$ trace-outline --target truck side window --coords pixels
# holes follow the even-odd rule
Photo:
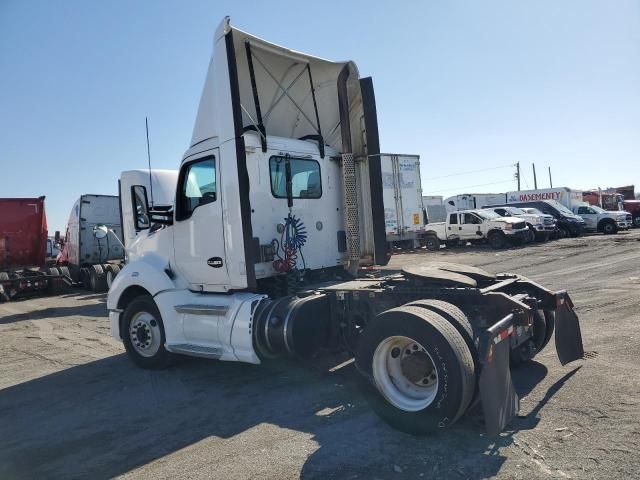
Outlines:
[[[494,210],[495,212],[496,213],[504,217],[509,215],[506,210],[501,208],[498,208]]]
[[[136,185],[131,187],[132,193],[132,202],[134,217],[134,223],[136,230],[149,229],[150,223],[148,213],[148,204],[146,191],[146,187],[142,185]]]
[[[463,217],[463,223],[466,224],[479,224],[483,222],[476,216],[470,213],[465,213]]]
[[[458,224],[458,214],[456,213],[452,213],[451,215],[450,213],[450,218],[449,223],[452,224]]]
[[[321,197],[322,193],[320,166],[317,161],[309,159],[304,159],[279,156],[273,156],[269,159],[269,163],[271,182],[271,188],[273,196],[277,198],[287,198],[286,173],[286,161],[289,161],[291,172],[292,194],[294,198],[316,199]]]
[[[190,217],[195,209],[199,206],[214,202],[217,198],[215,160],[212,156],[189,163],[185,166],[182,171],[179,178],[179,185],[176,218],[178,220],[183,220]]]

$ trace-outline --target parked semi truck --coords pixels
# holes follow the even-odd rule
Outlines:
[[[422,196],[419,155],[381,154],[380,159],[382,172],[385,224],[387,235],[387,241],[393,246],[408,248],[414,248],[419,244],[424,235],[424,229],[425,223]]]
[[[64,278],[64,274],[69,272],[52,271],[47,267],[48,243],[48,230],[45,209],[45,196],[34,198],[8,198],[0,199],[0,301],[7,301],[29,295],[48,293],[55,293],[65,288],[71,280]]]
[[[62,248],[57,258],[57,267],[65,270],[74,282],[83,286],[87,289],[97,292],[106,291],[110,283],[124,265],[124,251],[122,243],[120,208],[118,196],[87,194],[83,194],[73,205],[66,228],[64,237],[57,240]],[[99,225],[106,225],[113,233],[105,238],[97,238],[94,234],[94,228]]]
[[[383,186],[374,91],[371,78],[361,78],[354,62],[333,62],[274,45],[231,26],[227,17],[215,32],[213,52],[190,145],[182,160],[172,210],[144,207],[151,221],[151,228],[139,231],[128,262],[110,289],[107,302],[113,336],[122,340],[132,361],[143,368],[167,368],[177,354],[258,364],[280,357],[308,356],[324,348],[354,353],[357,367],[367,381],[370,403],[381,417],[396,428],[415,433],[440,430],[456,422],[478,396],[483,406],[488,431],[497,434],[518,411],[518,399],[511,380],[509,363],[530,361],[549,342],[555,327],[555,340],[561,364],[583,357],[579,322],[566,291],[551,291],[517,274],[494,275],[476,268],[450,264],[412,265],[402,271],[357,278],[361,264],[385,265],[388,260],[383,197]]]

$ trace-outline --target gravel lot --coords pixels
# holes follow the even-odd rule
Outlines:
[[[435,437],[416,438],[391,430],[371,413],[357,386],[358,375],[352,363],[328,357],[309,365],[297,362],[252,366],[186,358],[170,370],[150,373],[133,367],[124,354],[121,344],[109,336],[104,295],[77,294],[0,304],[0,478],[4,480],[34,478],[222,478],[226,479],[353,478],[462,478],[595,478],[637,478],[640,474],[640,314],[640,231],[605,237],[598,235],[497,252],[484,248],[409,253],[393,256],[392,266],[442,260],[481,266],[490,271],[519,272],[553,289],[569,289],[581,318],[587,359],[561,368],[552,347],[546,350],[530,365],[515,372],[516,387],[521,396],[521,415],[499,439],[487,438],[477,416],[468,415],[453,428]]]

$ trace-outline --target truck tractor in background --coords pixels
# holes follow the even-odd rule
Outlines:
[[[0,302],[37,294],[56,293],[66,289],[72,281],[65,277],[59,271],[48,269],[48,253],[53,254],[53,250],[49,250],[49,244],[47,224],[45,209],[45,196],[34,198],[8,198],[0,199]]]
[[[110,288],[107,301],[112,334],[123,342],[130,359],[141,368],[166,368],[178,354],[258,364],[282,357],[308,357],[321,350],[341,351],[354,356],[372,406],[381,418],[397,429],[414,433],[438,431],[451,425],[480,399],[488,432],[496,435],[518,412],[518,398],[511,379],[510,363],[526,363],[546,346],[555,330],[555,345],[562,365],[583,357],[579,322],[567,291],[551,291],[517,274],[492,274],[477,268],[441,263],[408,266],[399,272],[378,271],[361,277],[361,266],[384,266],[389,259],[385,225],[383,185],[375,101],[371,78],[361,78],[354,62],[333,62],[274,45],[231,26],[227,16],[215,32],[213,50],[190,145],[181,162],[172,208],[150,207],[143,194],[131,209],[149,220],[150,228],[140,229],[127,252],[129,260]],[[121,181],[121,203],[132,202]]]
[[[52,272],[59,271],[76,283],[91,291],[98,292],[106,291],[110,283],[124,265],[124,250],[122,242],[120,207],[119,196],[84,194],[77,200],[72,208],[66,228],[64,238],[56,239],[61,249],[57,258],[56,267],[51,268]],[[99,225],[106,225],[113,233],[102,238],[97,237],[94,233],[94,228]]]
[[[381,154],[380,158],[382,173],[384,208],[387,239],[391,247],[414,248],[421,244],[424,236],[425,222],[422,196],[419,155],[412,155]]]

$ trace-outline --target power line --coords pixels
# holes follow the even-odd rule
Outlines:
[[[433,180],[452,177],[453,176],[457,176],[487,171],[510,167],[512,168],[516,166],[516,164],[508,164],[510,165],[505,165],[494,167],[490,167],[482,169],[475,170],[457,173],[442,176],[434,177],[429,177],[426,182]]]
[[[514,181],[511,179],[503,181],[482,184],[472,185],[462,187],[458,187],[447,189],[435,191],[425,189],[427,194],[436,193],[450,191],[454,190],[465,191],[465,189],[473,188],[477,187],[494,185],[507,183],[511,183]]]

